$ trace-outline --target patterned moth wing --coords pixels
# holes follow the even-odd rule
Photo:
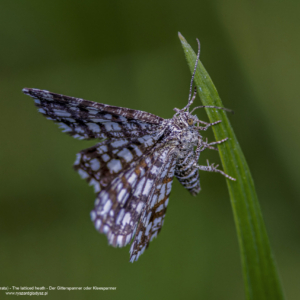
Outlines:
[[[183,158],[179,158],[175,169],[175,176],[178,180],[193,196],[197,195],[200,191],[201,190],[199,176],[199,169],[195,165],[196,157],[195,153],[192,148],[190,151],[187,151]]]
[[[176,162],[177,157],[176,154],[176,148],[167,146],[163,148],[159,158],[156,163],[152,167],[153,173],[157,175],[153,184],[147,200],[145,209],[141,216],[139,224],[137,226],[135,237],[130,249],[130,261],[132,262],[137,261],[140,255],[148,248],[149,244],[159,233],[163,224],[167,206],[169,201],[169,197],[171,190]]]
[[[68,133],[74,137],[81,139],[100,138],[109,138],[94,146],[78,153],[74,166],[81,176],[94,186],[97,196],[94,209],[91,213],[91,217],[97,230],[107,235],[109,244],[121,247],[127,245],[133,237],[140,218],[145,209],[146,205],[150,200],[150,193],[153,194],[152,203],[162,187],[162,183],[156,188],[158,183],[156,176],[160,174],[168,175],[169,173],[163,172],[165,165],[162,158],[168,159],[164,141],[155,144],[160,137],[167,121],[150,113],[112,106],[52,93],[44,90],[30,89],[23,89],[24,93],[34,98],[35,104],[47,118],[57,123]],[[143,238],[143,242],[149,243],[152,236],[156,236],[162,226],[163,218],[159,218],[153,223],[148,239]],[[145,244],[138,244],[135,239],[135,254]],[[140,226],[139,232],[149,233]],[[164,207],[159,214],[165,213]],[[145,224],[144,217],[140,224]],[[154,209],[151,205],[146,209]],[[169,202],[164,199],[165,205]]]
[[[35,104],[40,112],[49,119],[59,124],[63,131],[76,138],[80,139],[103,138],[134,138],[139,137],[156,132],[161,125],[164,119],[150,113],[131,109],[107,105],[99,103],[53,93],[45,90],[23,88],[23,92],[31,97],[35,100]]]
[[[77,154],[77,158],[74,164],[74,168],[80,174],[82,178],[86,179],[90,185],[93,185],[96,193],[97,193],[106,188],[119,173],[137,164],[137,161],[145,154],[149,151],[156,141],[155,136],[148,135],[143,137],[133,139],[125,138],[120,139],[106,140],[94,146],[84,150]]]
[[[165,147],[159,143],[153,146],[155,139],[149,136],[144,142],[136,140],[119,146],[119,147],[111,146],[115,141],[106,141],[100,144],[100,146],[91,148],[81,152],[75,168],[94,185],[97,193],[97,198],[95,202],[95,208],[91,213],[91,217],[97,230],[107,235],[108,240],[110,245],[122,247],[129,243],[134,234],[134,230],[149,198],[151,192],[156,184],[155,180],[161,169],[163,164],[162,160],[165,155]],[[100,179],[104,174],[109,178],[104,184]],[[102,159],[104,155],[111,157],[106,161]],[[99,171],[95,172],[92,168],[96,165]],[[99,160],[99,152],[101,152],[101,158]],[[96,158],[99,163],[95,163]]]

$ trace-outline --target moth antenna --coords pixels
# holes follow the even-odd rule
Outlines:
[[[192,90],[194,79],[195,73],[197,68],[198,62],[200,55],[200,42],[198,38],[196,38],[198,45],[198,49],[197,58],[195,64],[194,71],[191,79],[190,88],[188,102],[190,102],[192,95]]]

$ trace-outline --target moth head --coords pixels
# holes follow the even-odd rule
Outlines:
[[[192,115],[188,112],[181,112],[176,119],[177,119],[177,123],[183,128],[190,127],[194,125],[196,121],[197,117]]]

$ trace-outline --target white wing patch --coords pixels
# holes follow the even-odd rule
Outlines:
[[[108,167],[111,173],[117,173],[122,170],[122,166],[120,160],[114,159],[110,160],[107,164],[107,168]]]

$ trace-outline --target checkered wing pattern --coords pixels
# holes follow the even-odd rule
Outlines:
[[[98,193],[103,190],[108,189],[114,179],[126,170],[133,168],[137,165],[142,158],[143,155],[146,155],[156,142],[156,138],[149,135],[140,138],[130,139],[121,138],[123,139],[106,140],[90,148],[83,150],[77,154],[77,157],[74,166],[75,170],[80,174],[82,178],[86,179],[90,185],[94,186],[95,192]],[[103,193],[101,193],[97,198],[101,197]]]
[[[113,144],[117,141],[106,141],[101,143],[96,146],[80,152],[74,166],[77,171],[93,185],[97,194],[94,208],[91,213],[91,218],[94,223],[95,227],[98,231],[107,235],[109,244],[120,247],[127,245],[131,241],[138,223],[150,200],[159,197],[157,184],[162,184],[156,178],[166,176],[170,173],[165,171],[165,160],[169,159],[173,149],[166,149],[163,144],[155,143],[154,137],[149,137],[142,142],[137,140],[125,142],[121,145]],[[162,225],[162,219],[154,225],[153,230]],[[165,211],[164,208],[161,213]]]
[[[140,137],[157,131],[164,119],[150,113],[126,108],[112,106],[99,103],[53,93],[45,90],[33,89],[24,88],[23,92],[31,97],[35,100],[35,104],[40,112],[49,119],[59,124],[63,131],[78,139],[105,138],[131,138]]]
[[[130,249],[130,261],[132,262],[137,261],[140,255],[148,248],[149,244],[159,233],[163,224],[167,206],[169,201],[169,197],[171,190],[176,162],[176,158],[173,154],[173,148],[165,148],[160,155],[161,155],[159,162],[155,168],[157,168],[156,173],[157,173],[154,184],[153,184],[147,200],[145,209],[141,216],[139,224],[137,226],[135,237]]]
[[[185,154],[183,158],[178,160],[175,170],[175,176],[184,187],[188,190],[189,190],[192,195],[197,195],[200,191],[201,190],[199,177],[199,170],[196,165],[195,167],[196,156],[195,152],[192,150]]]

